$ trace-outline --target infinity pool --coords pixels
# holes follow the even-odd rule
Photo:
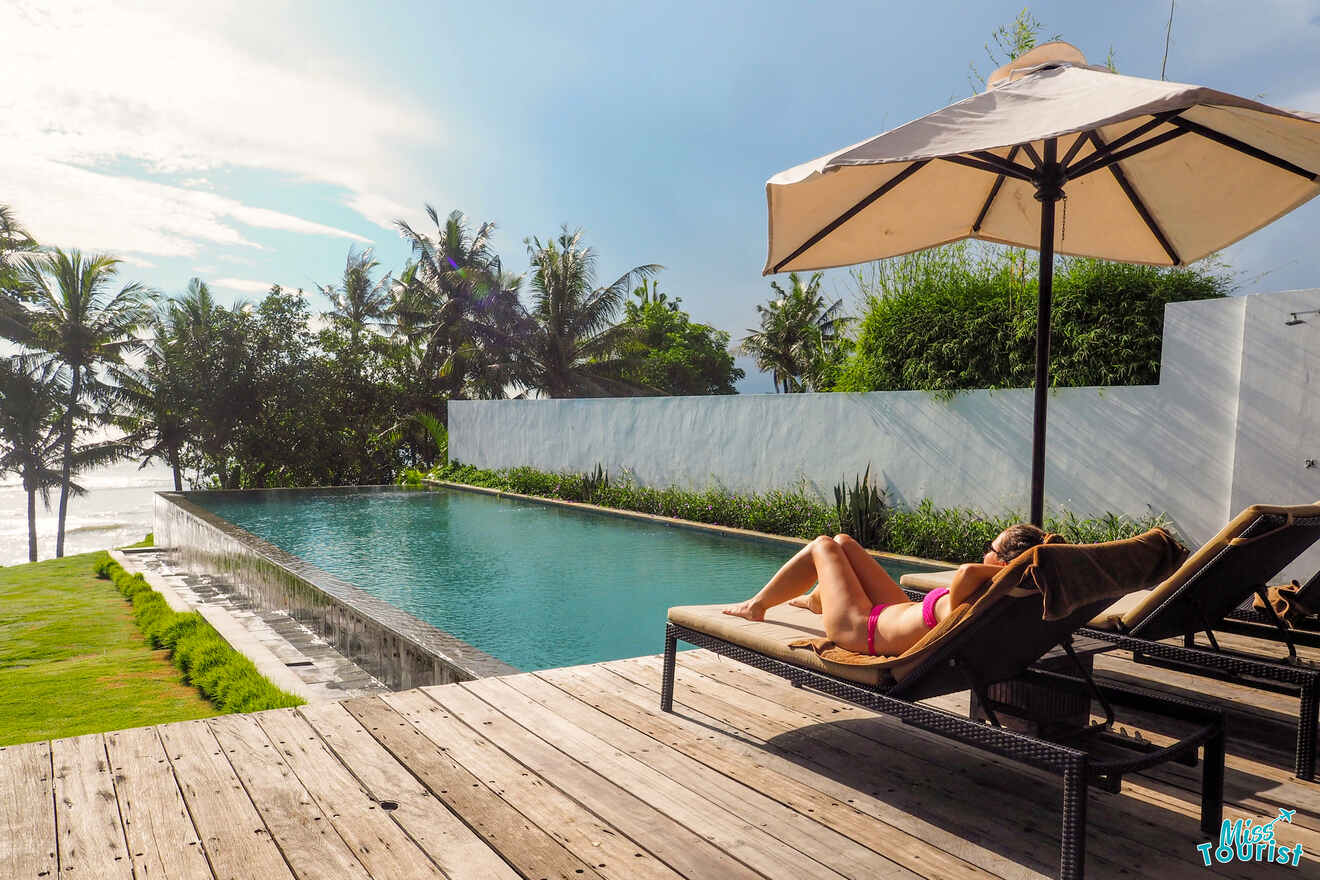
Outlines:
[[[790,554],[793,547],[713,535],[636,520],[453,490],[317,494],[291,492],[212,494],[194,500],[219,516],[512,665],[528,671],[662,652],[666,609],[671,605],[734,602],[758,590]],[[886,567],[894,577],[923,567],[887,562]]]

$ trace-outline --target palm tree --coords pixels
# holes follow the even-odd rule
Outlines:
[[[369,248],[359,252],[350,246],[342,279],[338,288],[333,285],[321,286],[321,292],[331,301],[333,308],[328,314],[334,323],[350,334],[350,350],[356,358],[361,334],[374,326],[379,326],[391,303],[391,280],[388,272],[374,281],[371,274],[380,264],[373,259],[373,250]]]
[[[18,261],[23,255],[35,252],[38,248],[36,241],[19,223],[11,207],[0,203],[0,336],[22,344],[30,342],[30,329],[23,301],[27,298],[18,273]]]
[[[31,313],[33,347],[50,354],[52,359],[68,368],[69,378],[61,435],[63,458],[55,556],[62,557],[71,476],[74,470],[75,419],[85,399],[101,398],[105,391],[97,372],[102,365],[120,363],[124,351],[138,344],[131,333],[147,320],[146,288],[134,282],[113,292],[120,261],[108,255],[85,255],[77,250],[53,249],[45,255],[24,257],[19,266],[20,281],[30,289],[35,306]]]
[[[771,372],[776,391],[797,392],[822,389],[822,374],[831,360],[836,346],[842,341],[843,333],[851,319],[842,315],[842,298],[828,305],[820,292],[822,273],[816,272],[804,285],[798,273],[791,273],[787,292],[778,282],[770,282],[776,296],[765,306],[757,305],[761,329],[749,330],[741,345],[742,353],[754,357],[759,370]]]
[[[154,459],[166,462],[171,467],[175,492],[182,491],[182,455],[191,437],[192,413],[195,393],[192,383],[186,380],[185,366],[175,333],[182,325],[182,310],[171,302],[170,320],[158,315],[151,320],[151,337],[142,343],[144,358],[141,368],[125,364],[110,366],[109,371],[114,383],[110,396],[116,412],[113,423],[126,433],[124,442],[139,452],[142,468]]]
[[[522,381],[527,388],[553,398],[638,393],[635,387],[616,378],[624,364],[615,352],[628,331],[613,322],[634,284],[659,272],[663,267],[652,263],[633,268],[608,285],[596,288],[596,253],[582,244],[582,230],[570,232],[565,226],[558,238],[544,242],[534,237],[526,242],[532,266],[531,288],[533,301],[529,339],[525,342]]]
[[[503,389],[513,378],[513,358],[524,322],[517,294],[522,278],[504,273],[490,242],[496,225],[485,221],[472,233],[462,212],[453,210],[443,222],[430,204],[425,210],[437,229],[434,237],[418,232],[402,219],[395,222],[412,249],[413,261],[395,287],[391,328],[418,341],[420,347],[419,372],[442,398],[481,397],[504,397]]]
[[[62,475],[58,463],[62,457],[61,410],[65,372],[54,365],[35,366],[22,357],[0,360],[0,473],[11,472],[19,476],[27,496],[28,548],[29,561],[37,560],[36,497],[39,492],[48,510],[50,489],[61,485]],[[119,459],[125,452],[119,443],[98,443],[74,448],[70,464],[73,473]],[[75,495],[85,491],[76,484],[69,484]]]

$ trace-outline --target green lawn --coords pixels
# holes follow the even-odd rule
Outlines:
[[[131,606],[110,581],[97,578],[92,570],[96,554],[86,554],[60,559],[0,568],[0,745],[213,716],[219,712],[187,683],[162,650],[152,650],[131,617]]]

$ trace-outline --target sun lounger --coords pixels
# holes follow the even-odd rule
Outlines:
[[[1275,619],[1268,630],[1258,625],[1253,634],[1271,634],[1287,646],[1288,657],[1231,650],[1220,645],[1214,631],[1227,631],[1244,601],[1264,592],[1270,579],[1320,539],[1320,505],[1286,506],[1255,505],[1244,510],[1154,589],[1133,591],[1099,613],[1078,633],[1132,651],[1135,661],[1299,697],[1299,706],[1294,755],[1294,774],[1307,781],[1315,776],[1317,718],[1320,707],[1320,667],[1298,659],[1296,652],[1297,634]],[[952,574],[907,576],[901,580],[905,588],[929,589],[941,585]],[[1204,631],[1210,647],[1196,647],[1195,636]],[[1182,646],[1167,640],[1181,639]]]
[[[1066,545],[1033,548],[1005,569],[971,601],[959,607],[899,658],[870,658],[843,652],[824,640],[820,617],[802,609],[778,606],[759,623],[721,614],[722,606],[682,606],[669,609],[660,708],[673,711],[677,641],[693,644],[877,712],[895,716],[909,725],[1058,774],[1063,782],[1060,877],[1082,878],[1086,841],[1086,802],[1090,785],[1117,793],[1123,776],[1170,760],[1195,765],[1198,749],[1203,749],[1201,828],[1208,836],[1217,836],[1222,815],[1223,755],[1223,715],[1210,707],[1131,689],[1100,686],[1092,679],[1073,642],[1072,632],[1113,601],[1113,592],[1068,609],[1060,608],[1050,574],[1082,548]],[[990,686],[1004,682],[1021,682],[1088,706],[1083,723],[1068,730],[1051,730],[1048,739],[1014,730],[1001,724]],[[1189,726],[1186,735],[1164,748],[1113,733],[1116,705],[1180,720]],[[985,711],[989,724],[920,702],[924,699],[970,690]],[[1072,674],[1031,669],[1032,664],[1054,650],[1076,669]],[[1089,724],[1091,699],[1100,705],[1106,720]],[[1158,582],[1176,562],[1171,561],[1147,582]],[[1047,607],[1054,619],[1043,619]]]

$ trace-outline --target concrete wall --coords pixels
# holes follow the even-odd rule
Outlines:
[[[510,401],[455,401],[450,404],[450,455],[464,462],[488,468],[528,465],[544,470],[588,471],[600,463],[613,473],[627,468],[641,484],[703,488],[716,483],[735,491],[759,491],[804,482],[824,498],[841,478],[851,479],[869,465],[898,501],[911,504],[928,497],[938,506],[970,506],[992,511],[1028,509],[1033,394],[1028,390],[966,392],[945,401],[923,392]],[[1303,316],[1309,323],[1285,327],[1290,312],[1320,308],[1320,289],[1169,305],[1167,309],[1159,386],[1058,389],[1049,398],[1046,482],[1047,510],[1067,509],[1079,514],[1166,512],[1192,542],[1209,538],[1238,510],[1251,502],[1302,503],[1320,499],[1320,467],[1304,469],[1305,458],[1320,458],[1320,407],[1311,401],[1320,384],[1320,316]],[[1285,574],[1306,578],[1320,566],[1320,549]]]

